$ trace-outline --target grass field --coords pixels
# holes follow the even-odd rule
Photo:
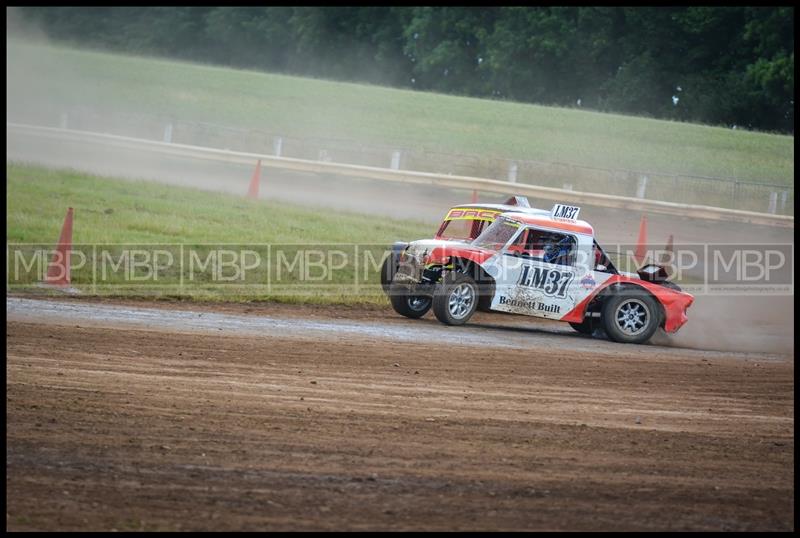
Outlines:
[[[234,127],[257,128],[293,137],[329,137],[428,150],[550,162],[566,162],[586,166],[649,171],[661,173],[727,177],[794,186],[794,137],[569,109],[461,97],[286,76],[179,62],[30,44],[8,39],[7,70],[8,109],[12,112],[26,105],[55,117],[59,108],[88,105],[101,110],[165,115],[184,120],[205,121]]]
[[[219,247],[239,252],[243,249],[257,252],[266,258],[266,243],[273,246],[271,262],[248,274],[245,283],[235,281],[212,285],[207,271],[200,271],[197,279],[178,288],[179,273],[176,269],[165,271],[162,278],[131,284],[121,270],[109,269],[108,285],[94,290],[92,268],[87,266],[72,272],[72,284],[82,292],[116,295],[140,295],[230,300],[280,300],[298,302],[387,303],[381,293],[354,293],[353,282],[361,282],[363,290],[374,291],[379,281],[374,266],[358,265],[354,262],[353,244],[359,244],[361,258],[369,249],[373,260],[380,262],[385,247],[397,240],[431,237],[435,231],[421,223],[395,221],[339,212],[289,206],[284,204],[141,181],[125,181],[29,166],[7,165],[7,243],[25,243],[50,248],[57,242],[67,207],[74,207],[73,242],[77,249],[91,250],[92,245],[110,245],[116,262],[122,248],[142,246],[145,250],[159,244],[179,257],[176,245],[197,248],[202,262],[207,261],[209,252]],[[328,251],[332,249],[347,254],[348,263],[324,279],[317,278],[323,270],[318,257],[308,258],[310,279],[302,280],[302,261],[290,269],[298,251]],[[32,285],[36,280],[32,271],[13,281]],[[274,287],[268,288],[257,284],[267,276],[266,271],[272,271]],[[285,259],[279,258],[275,245],[280,245]],[[284,278],[277,280],[275,271],[282,269]],[[9,265],[13,264],[15,255],[9,254]],[[341,265],[341,257],[333,260],[334,265]],[[332,243],[341,245],[334,247],[321,246]]]

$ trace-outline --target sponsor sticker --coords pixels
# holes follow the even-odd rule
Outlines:
[[[535,300],[513,299],[504,296],[500,296],[499,301],[499,305],[506,305],[510,307],[521,309],[536,310],[552,313],[560,313],[561,309],[561,306],[556,304],[550,304]]]
[[[493,210],[474,209],[464,208],[455,208],[450,210],[445,220],[459,220],[463,219],[472,220],[488,220],[493,221],[502,212]]]

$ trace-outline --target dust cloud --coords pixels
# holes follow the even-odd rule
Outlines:
[[[651,341],[655,344],[689,348],[722,351],[769,353],[784,355],[794,355],[794,296],[720,296],[698,295],[687,313],[689,321],[674,335],[660,334]]]
[[[49,51],[47,37],[37,26],[22,19],[17,8],[7,7],[7,42],[6,53],[7,121],[52,126],[57,126],[62,113],[76,103],[62,90],[79,82],[79,75],[73,72]],[[93,84],[79,84],[81,98],[90,103],[93,95]]]
[[[203,134],[203,118],[186,116],[175,117],[136,101],[133,95],[106,83],[119,75],[105,74],[102,65],[88,65],[84,62],[74,62],[56,54],[56,47],[38,27],[22,20],[16,8],[7,8],[7,121],[49,127],[63,127],[160,141],[165,138],[165,126],[175,120],[184,126],[183,139],[176,133],[177,142],[191,143],[192,138]],[[254,168],[235,164],[205,163],[149,152],[136,153],[128,150],[80,144],[24,135],[8,130],[7,160],[63,168],[124,179],[140,179],[231,194],[245,193]],[[463,200],[469,193],[459,194],[454,201],[433,195],[438,200],[432,204],[424,186],[402,186],[333,177],[291,174],[265,168],[263,174],[267,196],[274,200],[348,211],[387,215],[396,218],[428,221],[433,226],[451,204]],[[243,126],[233,118],[222,125],[208,126],[219,136],[217,148],[224,149],[229,142],[233,148]],[[173,78],[164,81],[154,70],[141,74],[142,82],[153,86],[175,89],[181,83]],[[424,200],[416,206],[401,206],[396,200],[398,190],[401,194],[416,189]],[[333,132],[335,124],[323,117],[314,122],[322,132]],[[255,153],[271,154],[273,149],[269,140],[265,146]],[[356,115],[353,121],[369,121],[365,115]],[[190,97],[193,88],[186,87],[185,94]],[[305,133],[312,140],[319,133]]]

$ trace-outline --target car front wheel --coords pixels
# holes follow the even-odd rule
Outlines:
[[[462,325],[467,322],[474,313],[478,304],[479,297],[477,283],[469,276],[462,273],[446,273],[441,282],[436,285],[433,298],[433,310],[437,319],[443,323],[450,325]]]
[[[413,319],[417,319],[422,317],[430,310],[432,303],[432,298],[424,295],[411,295],[404,286],[392,285],[389,293],[392,306],[396,312],[406,317]]]

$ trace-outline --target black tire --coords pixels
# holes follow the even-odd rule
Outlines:
[[[390,294],[391,284],[398,267],[397,255],[392,251],[389,256],[386,257],[382,266],[380,278],[382,287],[386,294]]]
[[[569,324],[573,329],[582,334],[588,335],[592,335],[596,329],[600,327],[600,321],[598,318],[586,317],[583,322],[579,323],[570,322]]]
[[[643,343],[650,339],[661,324],[662,315],[660,306],[654,298],[642,290],[624,290],[610,296],[604,302],[601,320],[606,333],[611,340],[622,343]]]
[[[406,317],[413,319],[417,319],[422,317],[430,310],[432,303],[432,298],[429,296],[410,294],[405,287],[398,285],[391,285],[389,296],[393,308],[398,313]]]
[[[489,293],[484,293],[479,297],[477,307],[477,311],[487,312],[491,312],[492,295],[488,294]]]
[[[474,313],[478,305],[479,293],[478,287],[473,278],[463,273],[449,273],[435,286],[433,300],[433,310],[437,319],[443,323],[450,325],[462,325],[467,322]]]

